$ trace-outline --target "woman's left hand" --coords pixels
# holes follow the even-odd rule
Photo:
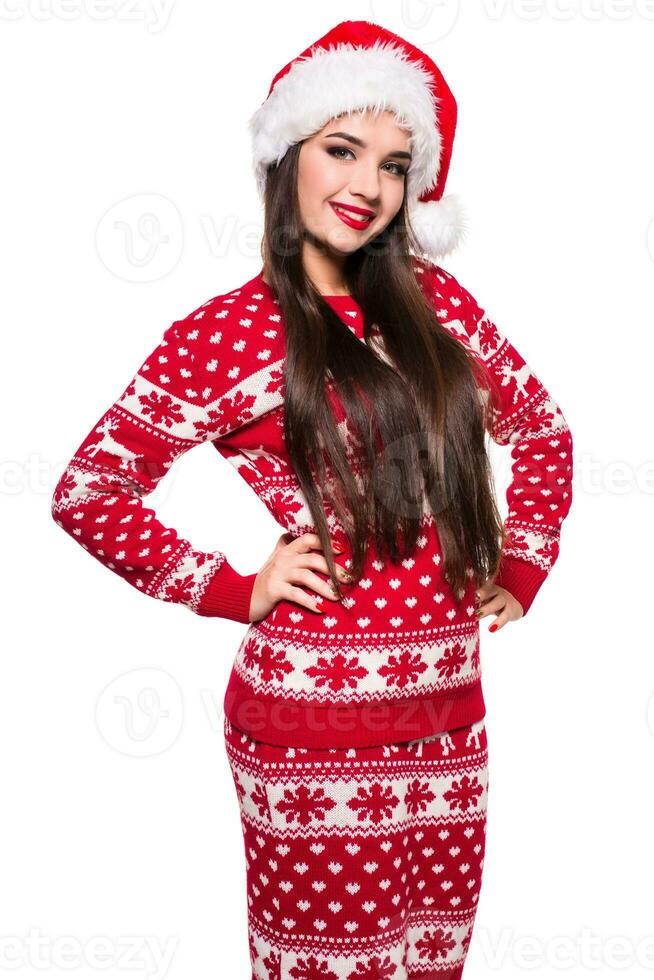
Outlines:
[[[479,620],[485,616],[496,614],[497,618],[489,627],[489,632],[494,632],[499,629],[507,622],[520,619],[524,614],[523,606],[511,593],[488,580],[477,589],[475,594],[477,598],[477,615]]]

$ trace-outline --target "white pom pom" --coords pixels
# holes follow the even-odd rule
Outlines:
[[[409,219],[418,242],[426,255],[433,260],[454,250],[463,240],[467,231],[466,215],[459,196],[451,193],[436,201],[415,201],[409,208]]]

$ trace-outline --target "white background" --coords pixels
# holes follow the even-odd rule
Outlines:
[[[492,635],[482,620],[482,654],[491,768],[486,863],[466,977],[645,977],[654,962],[654,925],[651,914],[654,717],[650,626],[653,468],[650,391],[654,256],[653,3],[595,1],[426,3],[169,3],[0,0],[2,159],[3,480],[4,630],[0,708],[3,798],[0,807],[0,951],[7,976],[249,980],[244,857],[236,794],[222,744],[222,698],[243,626],[144,597],[76,546],[50,518],[50,498],[62,469],[91,426],[120,393],[168,325],[209,298],[239,286],[258,272],[261,213],[252,174],[247,119],[265,98],[275,72],[342,19],[374,19],[429,52],[443,70],[459,104],[459,122],[447,190],[461,194],[470,219],[467,242],[443,262],[485,307],[558,401],[574,435],[574,503],[562,532],[560,557],[527,616]],[[282,531],[229,465],[207,444],[181,460],[147,503],[200,549],[223,549],[240,572],[256,571]],[[509,451],[491,447],[502,492],[508,479]],[[108,936],[104,957],[88,962],[93,939]],[[141,687],[154,689],[160,705],[137,701]],[[38,958],[29,933],[42,941]]]

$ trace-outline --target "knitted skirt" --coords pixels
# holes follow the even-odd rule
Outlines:
[[[488,779],[487,737],[484,721],[409,742],[360,748],[316,749],[289,748],[262,743],[224,721],[225,744],[237,794],[244,840],[249,944],[253,980],[455,980],[462,977],[480,892],[485,844]]]

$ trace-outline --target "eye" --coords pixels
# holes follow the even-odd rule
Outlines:
[[[390,162],[390,166],[397,168],[395,172],[397,176],[406,176],[407,172],[407,169],[398,164],[394,162]]]
[[[338,153],[352,153],[351,149],[344,147],[332,147],[334,146],[328,148],[327,152],[334,157]],[[344,159],[341,157],[337,157],[337,159]]]
[[[341,153],[348,154],[348,153],[353,155],[353,151],[349,148],[345,147],[332,146],[327,149],[328,153],[338,159],[345,159],[344,157],[336,156],[336,155]],[[408,171],[400,165],[392,161],[385,165],[396,168],[393,172],[394,175],[399,176],[406,176]]]

